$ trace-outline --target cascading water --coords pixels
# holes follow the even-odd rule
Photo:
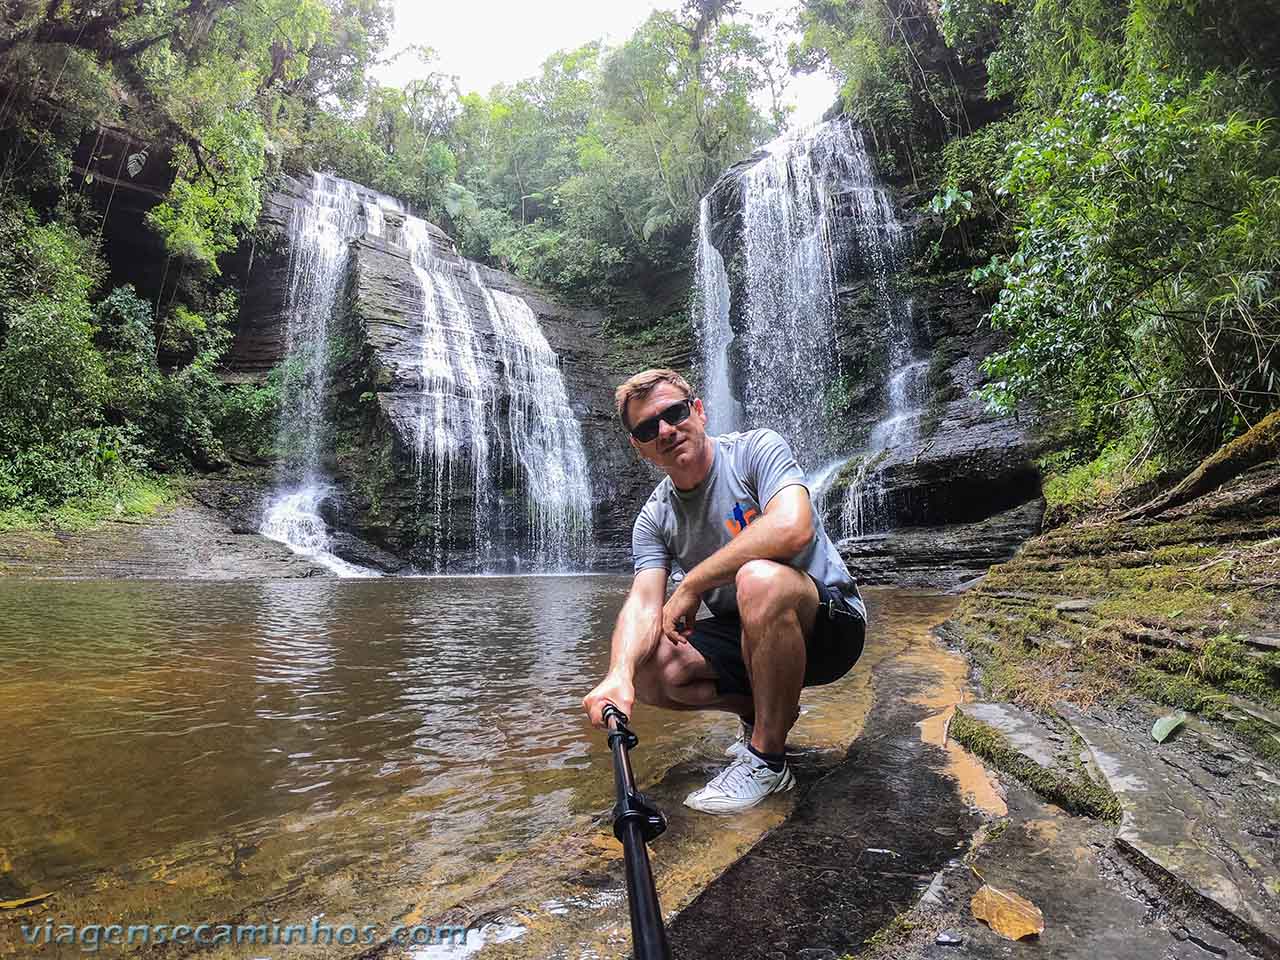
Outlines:
[[[764,157],[740,175],[742,266],[737,289],[743,301],[735,312],[728,301],[729,285],[721,255],[710,242],[709,197],[703,199],[698,244],[698,330],[705,393],[716,431],[770,426],[788,437],[802,462],[827,464],[809,480],[820,509],[829,485],[838,478],[847,484],[840,523],[846,535],[862,534],[891,522],[877,468],[887,450],[914,437],[928,364],[915,358],[915,323],[911,302],[896,291],[894,277],[903,264],[907,236],[888,191],[879,182],[861,134],[846,120],[837,118],[803,133],[781,137],[766,148]],[[866,276],[890,346],[887,415],[871,432],[867,449],[854,458],[838,457],[826,427],[828,391],[840,381],[837,348],[837,264],[852,261]],[[737,385],[741,411],[726,397],[730,384]],[[731,413],[716,420],[715,404],[723,404]],[[726,349],[737,337],[742,348]],[[731,353],[738,366],[730,376]]]
[[[536,565],[565,567],[589,545],[591,510],[591,485],[580,425],[572,413],[557,359],[526,300],[507,292],[489,289],[483,282],[475,265],[471,265],[473,280],[482,291],[499,350],[504,385],[508,399],[506,425],[503,434],[525,489],[526,518]]]
[[[330,445],[328,400],[330,384],[330,332],[339,293],[345,283],[350,241],[364,230],[367,214],[353,183],[315,173],[304,202],[293,207],[288,227],[290,254],[286,308],[286,360],[278,443],[283,452],[276,493],[268,505],[259,532],[313,558],[341,576],[374,575],[334,556],[320,507],[332,489],[322,469],[322,457]]]
[[[294,207],[289,224],[290,264],[287,302],[286,359],[279,447],[285,451],[277,492],[263,516],[261,532],[347,576],[371,574],[334,556],[320,505],[334,490],[322,464],[332,447],[329,348],[338,300],[348,277],[351,242],[362,236],[404,248],[417,282],[421,330],[414,362],[419,388],[416,416],[396,421],[413,453],[418,492],[430,537],[424,548],[433,569],[563,568],[588,565],[591,527],[591,488],[581,429],[570,407],[558,360],[528,303],[518,295],[486,286],[476,265],[454,255],[450,242],[436,228],[407,213],[400,202],[334,177],[315,175],[303,201]]]
[[[737,429],[742,420],[741,406],[732,394],[729,378],[729,349],[734,337],[730,322],[730,290],[722,256],[711,241],[710,203],[708,197],[703,197],[700,204],[698,241],[695,268],[695,311],[701,318],[698,330],[702,354],[702,394],[709,420],[708,427],[715,434],[730,432]]]
[[[842,474],[846,484],[840,508],[839,526],[842,538],[855,538],[893,526],[894,517],[881,468],[893,448],[915,440],[928,383],[928,361],[916,358],[914,302],[899,292],[894,279],[903,266],[909,239],[897,216],[889,193],[875,183],[870,157],[863,148],[858,159],[859,171],[872,185],[851,191],[851,199],[857,214],[853,222],[862,264],[875,296],[876,305],[886,327],[889,349],[886,415],[872,427],[865,451],[847,461],[845,469],[832,472],[832,477]],[[868,230],[861,225],[879,225]]]
[[[836,298],[833,245],[836,239],[831,196],[851,174],[843,147],[850,136],[848,124],[823,124],[807,136],[779,138],[766,148],[766,156],[743,174],[741,243],[743,252],[742,368],[739,372],[745,426],[769,425],[788,437],[799,455],[809,460],[826,454],[826,437],[820,410],[837,368],[835,328]]]
[[[421,408],[413,441],[421,502],[431,511],[431,561],[436,570],[448,567],[445,545],[469,539],[474,548],[474,566],[480,570],[511,566],[556,569],[585,565],[590,539],[591,489],[580,427],[570,408],[558,361],[527,302],[514,294],[488,288],[473,262],[434,255],[426,222],[407,216],[400,231],[422,291]],[[468,481],[472,517],[470,537],[459,537],[454,522],[455,483]],[[509,476],[523,496],[513,501],[498,494]],[[484,317],[474,316],[468,289],[479,291]],[[520,543],[501,543],[500,534],[512,527],[518,528]],[[487,356],[482,319],[491,327],[494,356]]]
[[[846,485],[840,507],[839,525],[841,537],[854,538],[892,526],[891,508],[880,467],[893,447],[912,441],[917,437],[920,412],[927,390],[928,360],[908,360],[890,375],[888,386],[889,401],[886,416],[872,427],[866,452],[840,465],[831,474],[842,473]]]
[[[420,500],[426,495],[433,513],[431,555],[441,559],[445,539],[451,532],[452,512],[449,505],[456,473],[466,472],[470,476],[474,510],[472,537],[479,563],[484,566],[491,545],[493,486],[490,465],[487,428],[494,397],[494,380],[476,361],[480,348],[477,332],[450,264],[436,264],[426,223],[415,217],[405,217],[401,234],[422,293],[421,379],[421,406],[413,443]]]

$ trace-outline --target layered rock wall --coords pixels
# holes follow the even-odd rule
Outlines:
[[[466,569],[456,561],[473,549],[474,491],[463,481],[442,487],[448,502],[436,503],[437,492],[420,474],[412,443],[421,409],[422,379],[423,293],[399,234],[400,216],[388,211],[381,236],[368,232],[353,241],[346,305],[334,346],[337,438],[329,467],[340,487],[328,517],[336,527],[422,567],[438,567],[446,554],[453,569]],[[572,565],[605,569],[624,568],[630,559],[630,523],[655,482],[649,471],[635,458],[613,416],[612,391],[623,375],[609,367],[604,315],[598,310],[568,307],[502,271],[474,265],[459,256],[451,239],[436,227],[427,228],[434,271],[448,271],[480,345],[476,363],[494,374],[497,392],[493,399],[494,431],[512,399],[503,392],[500,353],[481,286],[519,296],[531,307],[558,361],[572,411],[581,426],[592,486],[592,549]],[[232,375],[262,376],[283,360],[288,270],[287,230],[292,208],[305,200],[301,183],[286,178],[264,203],[261,233],[265,250],[257,253],[244,296],[242,321],[229,358]],[[509,509],[502,511],[508,541],[518,541],[522,503],[511,463],[494,478]],[[358,547],[350,544],[344,552],[360,560]]]

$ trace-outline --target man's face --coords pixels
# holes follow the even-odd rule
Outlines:
[[[659,431],[657,437],[648,442],[640,442],[631,436],[631,443],[641,455],[667,473],[686,469],[696,462],[702,451],[706,434],[706,416],[700,399],[692,399],[690,416],[680,424],[672,425],[662,420],[658,421]],[[682,391],[670,383],[660,383],[646,398],[629,402],[627,410],[627,421],[633,427],[643,421],[656,416],[674,404],[686,399]]]

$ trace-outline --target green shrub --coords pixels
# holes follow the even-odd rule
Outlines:
[[[1211,74],[1199,84],[1138,78],[1122,89],[1088,89],[1065,113],[1047,119],[1012,152],[1012,165],[1004,185],[1022,209],[1017,250],[999,265],[1004,287],[989,320],[1011,334],[1011,344],[983,364],[989,380],[983,394],[996,409],[1009,410],[1026,398],[1088,418],[1134,404],[1144,406],[1164,453],[1193,457],[1209,451],[1272,408],[1280,395],[1280,286],[1280,139],[1248,79]],[[1129,428],[1125,417],[1114,417],[1120,433]]]
[[[1040,464],[1045,473],[1043,484],[1048,523],[1060,522],[1093,507],[1110,502],[1119,494],[1156,478],[1161,473],[1161,460],[1151,456],[1147,443],[1137,434],[1131,434],[1121,439],[1107,444],[1097,457],[1082,463],[1074,451],[1060,451],[1042,458]]]

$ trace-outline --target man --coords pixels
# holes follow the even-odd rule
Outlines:
[[[630,716],[635,699],[667,709],[730,711],[742,719],[741,737],[726,752],[734,761],[703,788],[690,794],[684,803],[704,812],[728,814],[751,808],[772,793],[790,790],[795,781],[786,763],[785,739],[797,716],[801,687],[830,683],[847,673],[862,651],[866,610],[846,566],[820,524],[801,470],[784,439],[769,429],[709,437],[702,403],[676,371],[655,368],[639,373],[617,388],[615,405],[635,449],[666,474],[642,509],[633,526],[635,580],[614,628],[610,672],[582,701],[593,724],[601,727],[603,707],[610,702]],[[676,566],[685,573],[670,598],[666,598],[667,578]]]

